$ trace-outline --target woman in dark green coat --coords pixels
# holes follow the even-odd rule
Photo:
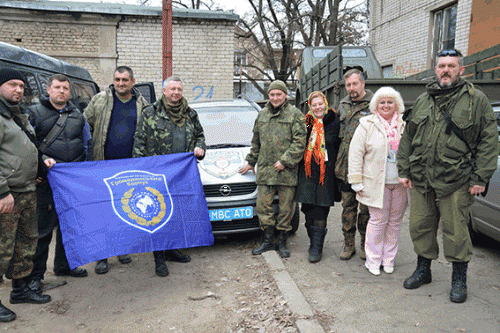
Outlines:
[[[309,111],[306,115],[307,143],[304,157],[299,166],[299,177],[297,190],[296,201],[302,203],[301,210],[305,215],[307,232],[310,239],[309,261],[313,263],[321,260],[324,241],[327,232],[326,223],[330,208],[336,202],[341,202],[341,196],[334,173],[334,167],[340,141],[339,136],[339,117],[333,109],[329,109],[326,97],[320,92],[312,92],[308,99]]]

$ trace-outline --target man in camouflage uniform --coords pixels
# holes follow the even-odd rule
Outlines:
[[[183,90],[183,83],[179,77],[168,77],[163,84],[163,97],[152,105],[145,108],[141,117],[135,136],[133,152],[133,157],[140,157],[161,155],[177,153],[192,152],[200,160],[204,158],[206,149],[204,133],[196,111],[189,107],[186,99],[182,96]],[[166,277],[169,273],[165,260],[173,260],[181,262],[188,262],[192,259],[176,250],[167,251],[153,251],[156,266],[155,273],[161,277]]]
[[[342,99],[339,106],[340,124],[340,135],[341,141],[335,167],[335,175],[340,181],[340,187],[342,195],[342,229],[344,237],[344,246],[343,251],[340,255],[340,260],[348,260],[356,253],[355,244],[356,225],[360,235],[360,255],[361,259],[366,259],[365,251],[364,247],[365,243],[366,227],[370,216],[367,206],[359,203],[356,199],[356,192],[354,192],[348,182],[348,156],[349,146],[355,131],[359,123],[360,118],[370,114],[369,103],[374,94],[369,90],[365,90],[365,79],[363,73],[357,69],[350,69],[343,76],[347,92],[347,96]]]
[[[147,101],[134,86],[135,80],[132,69],[126,66],[120,66],[115,69],[113,79],[113,84],[108,88],[94,96],[83,112],[89,124],[94,144],[93,157],[94,161],[128,158],[132,157],[133,142],[137,124],[141,115],[143,108],[148,105]],[[100,259],[95,266],[95,272],[98,274],[104,274],[108,272],[109,268],[107,259]],[[127,254],[118,256],[120,263],[127,264],[132,261],[131,257]]]
[[[432,261],[438,258],[439,250],[437,239],[438,227],[441,223],[445,259],[453,264],[450,300],[457,303],[465,302],[467,296],[466,273],[473,249],[468,229],[470,207],[474,201],[474,196],[483,193],[497,166],[497,158],[499,150],[496,118],[487,97],[473,85],[460,77],[464,73],[463,56],[456,50],[444,50],[438,54],[435,68],[436,80],[427,85],[427,91],[418,98],[411,112],[406,119],[407,124],[398,149],[398,172],[401,184],[407,187],[413,188],[410,215],[410,233],[418,260],[416,270],[403,284],[406,289],[415,289],[432,281],[430,266]]]
[[[21,109],[19,105],[24,93],[24,78],[19,71],[8,68],[0,68],[0,276],[4,275],[12,281],[12,291],[10,297],[10,303],[27,303],[40,304],[50,302],[50,295],[37,294],[31,290],[25,280],[30,274],[33,267],[32,258],[35,252],[38,235],[36,217],[36,204],[35,183],[38,167],[38,152],[34,143],[35,139],[33,129],[29,123],[26,115]],[[16,314],[0,303],[0,322],[8,322],[16,319]],[[50,167],[56,162],[52,159],[46,159],[46,167]]]
[[[248,163],[238,171],[243,175],[250,170],[254,171],[257,164],[257,176],[258,194],[256,207],[259,218],[261,228],[264,234],[262,243],[251,252],[255,255],[275,249],[274,240],[275,227],[279,232],[278,241],[278,249],[280,256],[286,258],[291,256],[286,244],[287,238],[287,232],[291,230],[291,222],[294,212],[294,204],[295,192],[298,181],[298,164],[303,156],[306,143],[306,131],[304,115],[287,101],[288,90],[284,82],[277,80],[272,82],[268,89],[269,101],[259,113],[254,125],[251,151],[246,158]],[[272,203],[277,193],[279,198],[279,213],[276,217]]]

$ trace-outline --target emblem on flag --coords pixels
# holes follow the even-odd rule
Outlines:
[[[147,232],[153,233],[162,228],[169,220],[172,215],[173,209],[173,202],[169,192],[167,183],[164,175],[151,173],[145,171],[135,170],[131,170],[118,173],[111,177],[103,179],[110,191],[112,207],[115,213],[120,219],[129,225]]]

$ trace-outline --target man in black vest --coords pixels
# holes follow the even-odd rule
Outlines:
[[[42,98],[39,103],[29,108],[30,122],[34,128],[39,145],[39,150],[45,155],[54,159],[58,162],[76,162],[92,160],[92,144],[89,126],[81,111],[75,106],[68,102],[71,91],[69,79],[61,74],[55,74],[49,78],[47,85],[48,99]],[[58,218],[55,210],[51,187],[46,179],[37,179],[37,213],[39,237],[36,252],[33,258],[34,267],[30,277],[30,288],[39,293],[42,289],[42,281],[47,268],[48,252],[54,229],[58,224]],[[56,276],[86,277],[88,274],[86,270],[81,268],[70,269],[63,245],[60,228],[57,228],[54,264],[54,272]]]

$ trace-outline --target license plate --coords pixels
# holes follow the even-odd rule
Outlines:
[[[228,220],[246,219],[253,218],[253,206],[248,207],[230,208],[225,209],[221,209],[209,210],[210,221],[220,221],[225,220],[230,221]]]

